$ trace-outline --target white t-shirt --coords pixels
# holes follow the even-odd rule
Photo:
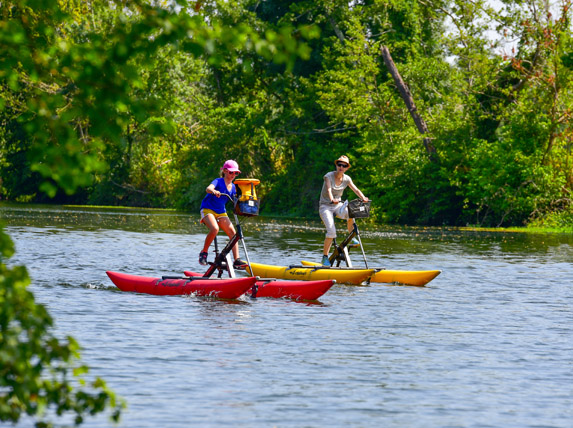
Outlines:
[[[336,171],[332,171],[326,174],[325,174],[323,178],[328,179],[330,182],[332,194],[333,198],[341,200],[342,195],[344,190],[348,185],[352,183],[352,179],[348,175],[344,174],[343,175],[342,183],[337,186],[335,183],[335,175]],[[331,201],[327,191],[326,182],[323,182],[320,198],[320,204],[331,204]]]

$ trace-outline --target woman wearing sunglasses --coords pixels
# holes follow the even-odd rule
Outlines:
[[[206,189],[207,194],[202,201],[201,206],[201,223],[203,223],[208,227],[209,231],[205,239],[204,246],[199,256],[199,263],[202,265],[207,265],[208,249],[220,230],[221,227],[230,239],[236,234],[232,223],[227,215],[225,205],[228,200],[226,197],[220,198],[223,193],[229,195],[233,200],[236,195],[236,188],[233,181],[240,172],[238,163],[233,160],[227,160],[221,169],[221,177],[213,180]],[[245,269],[246,263],[239,258],[238,244],[232,248],[233,255],[235,260],[232,266],[236,269]]]
[[[341,199],[344,189],[348,187],[361,199],[366,203],[369,199],[358,189],[349,176],[345,174],[350,166],[348,157],[343,155],[335,161],[336,169],[324,175],[324,181],[320,197],[319,214],[326,227],[326,237],[324,242],[322,264],[326,266],[330,266],[328,256],[333,240],[337,235],[334,220],[334,216],[347,220],[347,227],[349,232],[353,231],[354,219],[349,217],[347,206],[342,203]],[[353,239],[350,245],[359,245],[357,240]]]

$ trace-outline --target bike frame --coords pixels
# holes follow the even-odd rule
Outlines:
[[[345,238],[340,245],[337,245],[335,238],[333,241],[334,249],[333,254],[328,258],[332,267],[336,261],[336,266],[339,267],[341,262],[344,261],[348,267],[353,267],[352,262],[349,255],[348,248],[348,244],[356,237],[359,243],[363,256],[364,262],[367,269],[368,265],[366,258],[365,252],[362,243],[358,226],[356,220],[355,220],[353,224],[353,229]]]
[[[230,196],[223,193],[233,204],[233,210],[236,226],[236,232],[219,254],[217,240],[216,236],[214,241],[215,247],[215,258],[214,262],[210,262],[210,266],[203,276],[207,278],[212,276],[218,270],[218,278],[221,278],[224,271],[228,272],[230,278],[234,278],[236,277],[232,262],[230,255],[232,249],[237,242],[241,241],[249,269],[252,272],[251,264],[242,231],[242,228],[234,208],[238,200],[233,200]]]

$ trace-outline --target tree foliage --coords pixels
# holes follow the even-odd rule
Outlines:
[[[25,202],[45,198],[83,198],[94,201],[103,200],[111,194],[117,202],[163,204],[186,177],[185,171],[192,171],[188,157],[200,151],[206,164],[211,161],[200,135],[221,146],[216,138],[232,135],[229,129],[213,121],[213,112],[220,111],[218,118],[224,121],[236,114],[252,114],[240,100],[228,102],[224,108],[217,107],[219,101],[235,90],[229,79],[220,79],[217,74],[236,73],[238,79],[259,63],[277,64],[287,71],[293,68],[295,58],[308,56],[308,48],[302,39],[313,36],[311,27],[281,27],[261,29],[237,17],[231,23],[216,14],[204,15],[201,3],[167,3],[143,0],[111,0],[107,2],[78,0],[13,0],[0,3],[0,196]],[[51,426],[50,416],[73,415],[75,424],[80,425],[86,417],[109,409],[114,420],[120,417],[121,405],[101,378],[87,383],[82,379],[89,369],[79,363],[79,345],[73,338],[59,339],[52,333],[54,322],[44,305],[36,303],[28,287],[30,280],[24,266],[8,267],[6,261],[15,251],[10,238],[0,229],[0,421],[17,423],[24,413],[33,416],[39,426]],[[246,146],[251,130],[243,126],[245,135],[235,139]],[[252,92],[244,99],[262,98]],[[201,159],[193,167],[202,168]]]
[[[13,254],[13,245],[9,237],[0,228],[0,248],[2,252],[0,259],[0,350],[0,421],[17,423],[22,414],[37,415],[41,418],[45,411],[49,408],[57,415],[72,414],[76,425],[83,423],[86,414],[96,414],[108,407],[112,408],[112,419],[118,420],[122,405],[108,388],[103,380],[98,378],[88,383],[82,377],[88,373],[88,367],[79,364],[79,345],[73,338],[59,339],[52,334],[53,320],[44,306],[35,302],[34,295],[27,289],[30,279],[24,266],[8,268],[4,262]],[[43,420],[38,425],[51,426],[51,421]],[[73,369],[73,377],[68,376]]]
[[[332,159],[345,152],[353,161],[352,177],[374,201],[376,219],[390,223],[520,225],[553,213],[571,210],[572,168],[571,140],[572,78],[571,0],[562,0],[552,5],[540,0],[504,0],[496,11],[488,1],[435,0],[413,1],[373,0],[348,1],[211,1],[168,3],[163,8],[142,0],[111,7],[111,2],[66,2],[40,19],[10,23],[6,58],[29,57],[29,65],[3,78],[1,120],[5,126],[0,138],[1,191],[5,199],[45,201],[37,184],[43,176],[42,188],[59,201],[73,198],[76,202],[197,208],[206,186],[226,158],[236,158],[247,175],[263,178],[263,213],[314,216],[323,175],[332,167]],[[424,155],[423,142],[381,58],[380,47],[387,46],[430,131],[428,135],[436,149],[437,162],[433,165]],[[15,43],[13,37],[32,37],[30,44]],[[72,196],[56,192],[58,182],[66,192],[81,189]],[[33,7],[17,11],[23,15],[41,12]]]

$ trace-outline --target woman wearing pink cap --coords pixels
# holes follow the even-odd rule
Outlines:
[[[349,158],[343,155],[334,161],[337,169],[324,175],[324,181],[320,195],[319,210],[319,214],[326,227],[326,236],[323,248],[323,255],[321,263],[326,266],[330,266],[328,255],[334,238],[336,238],[336,230],[334,220],[334,216],[347,220],[347,227],[349,232],[353,231],[354,218],[349,218],[348,209],[341,201],[343,192],[346,187],[350,187],[357,196],[365,202],[369,199],[358,189],[349,176],[344,173],[350,168]],[[357,240],[353,239],[350,245],[359,245]]]
[[[221,227],[230,239],[236,234],[232,223],[227,215],[225,205],[228,200],[226,197],[220,198],[223,193],[234,199],[236,195],[236,188],[233,181],[240,172],[238,163],[233,160],[227,160],[221,169],[221,177],[213,180],[206,189],[206,195],[201,204],[201,222],[208,226],[209,232],[205,239],[203,250],[200,253],[198,262],[202,265],[207,265],[208,249],[220,230]],[[236,244],[232,249],[233,255],[235,260],[232,266],[236,269],[245,269],[246,263],[239,258],[238,246]]]

